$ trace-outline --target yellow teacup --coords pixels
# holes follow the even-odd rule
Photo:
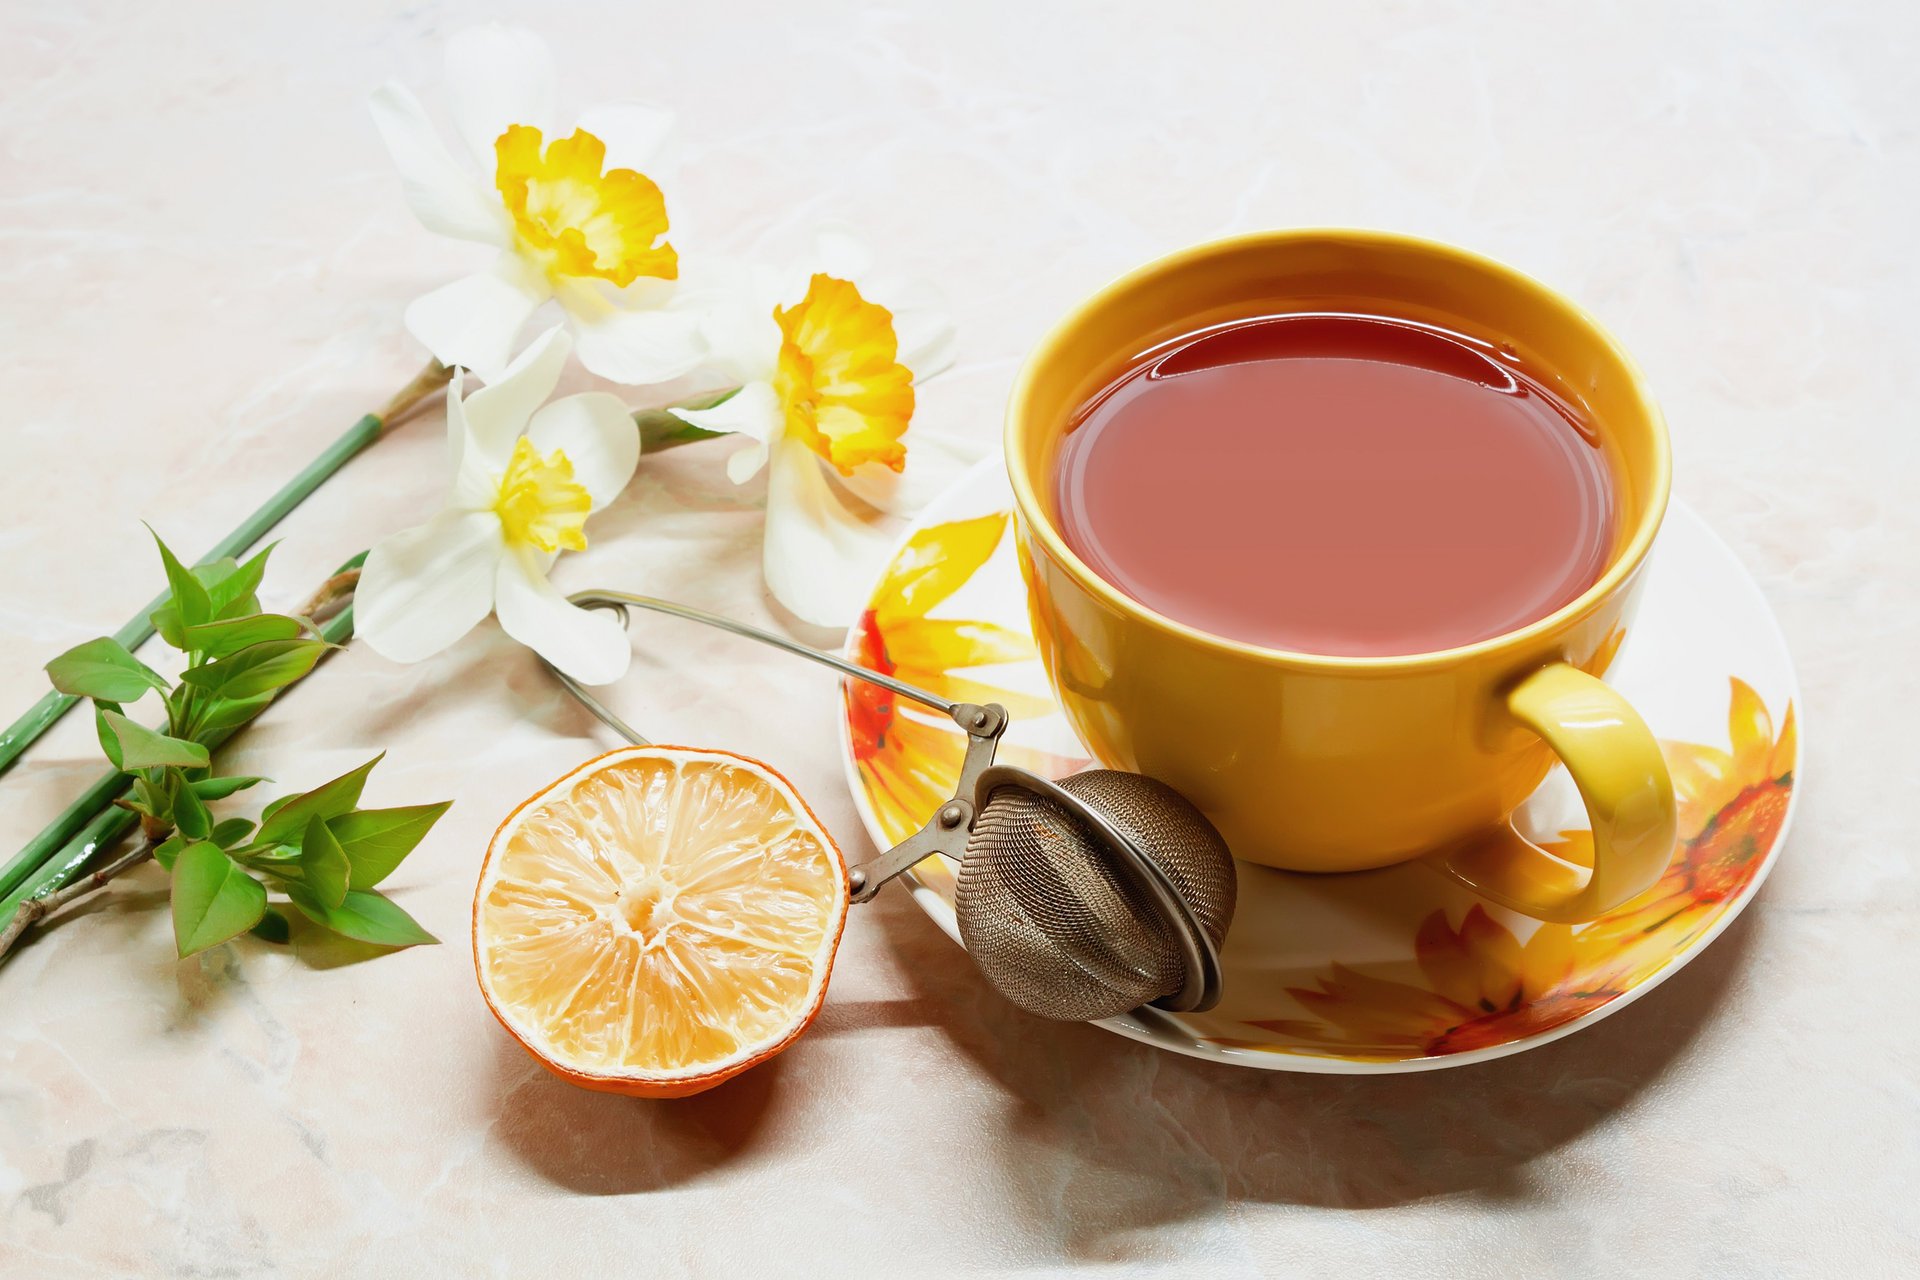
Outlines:
[[[1675,847],[1673,787],[1657,743],[1634,708],[1600,679],[1625,632],[1647,555],[1668,503],[1670,456],[1664,421],[1635,364],[1589,315],[1537,282],[1476,254],[1403,236],[1340,229],[1257,233],[1198,246],[1143,267],[1107,287],[1062,320],[1030,356],[1012,392],[1005,443],[1033,624],[1049,676],[1072,726],[1102,764],[1164,779],[1208,813],[1239,858],[1296,871],[1354,871],[1426,856],[1488,898],[1546,920],[1590,920],[1652,885]],[[1398,657],[1332,657],[1271,650],[1205,633],[1142,606],[1095,574],[1064,542],[1055,523],[1050,479],[1061,437],[1075,410],[1137,353],[1214,322],[1249,315],[1327,309],[1330,303],[1505,342],[1598,425],[1620,508],[1612,560],[1598,581],[1566,607],[1515,631],[1456,649]],[[1512,829],[1511,814],[1542,780],[1556,755],[1566,764],[1593,821],[1593,867],[1578,867],[1546,853]]]

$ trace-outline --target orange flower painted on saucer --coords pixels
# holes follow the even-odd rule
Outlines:
[[[1424,984],[1387,980],[1338,965],[1313,988],[1288,988],[1290,994],[1327,1025],[1291,1020],[1258,1021],[1248,1024],[1357,1057],[1389,1059],[1457,1053],[1499,1045],[1561,1026],[1622,995],[1627,987],[1618,974],[1588,964],[1578,935],[1570,925],[1542,925],[1522,944],[1516,935],[1476,904],[1455,930],[1444,911],[1435,911],[1422,923],[1415,940],[1415,954]]]
[[[1311,987],[1287,990],[1314,1017],[1249,1022],[1282,1042],[1222,1041],[1250,1048],[1389,1060],[1458,1053],[1505,1044],[1562,1026],[1641,986],[1727,913],[1748,889],[1782,831],[1793,786],[1797,736],[1791,703],[1776,736],[1771,715],[1753,687],[1736,678],[1730,681],[1729,751],[1687,742],[1662,742],[1679,801],[1681,847],[1656,886],[1605,917],[1585,925],[1540,925],[1525,939],[1474,905],[1456,930],[1439,910],[1422,921],[1413,943],[1420,981],[1403,980],[1405,966],[1393,966],[1393,978],[1336,964]],[[1591,833],[1573,830],[1548,848],[1570,861],[1591,865]]]
[[[1788,703],[1777,737],[1770,713],[1756,692],[1742,680],[1732,678],[1728,721],[1731,752],[1693,743],[1662,743],[1678,800],[1681,847],[1668,869],[1650,890],[1588,927],[1596,942],[1604,938],[1618,945],[1639,944],[1654,968],[1713,921],[1748,887],[1783,828],[1792,790],[1798,740],[1793,707]],[[1568,860],[1591,864],[1591,833],[1570,832],[1552,850]]]
[[[1010,523],[1010,513],[1001,513],[929,526],[913,534],[888,569],[870,605],[853,629],[853,651],[859,663],[956,701],[1002,704],[1015,719],[1046,714],[1055,709],[1048,699],[994,686],[957,672],[984,665],[1035,660],[1037,653],[1028,635],[989,622],[928,617],[989,561]],[[846,716],[862,787],[886,838],[897,841],[916,831],[951,794],[966,747],[958,728],[876,686],[851,680],[845,683]],[[1075,767],[1072,762],[1003,744],[999,757],[1053,776]]]

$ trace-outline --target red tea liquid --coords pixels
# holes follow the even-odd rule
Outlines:
[[[1428,326],[1364,315],[1316,314],[1258,318],[1209,329],[1150,353],[1081,409],[1063,444],[1055,475],[1057,520],[1068,545],[1101,576],[1146,607],[1204,631],[1270,648],[1339,656],[1407,655],[1465,645],[1523,627],[1576,598],[1600,576],[1612,556],[1614,506],[1609,473],[1591,425],[1510,357],[1478,341]]]

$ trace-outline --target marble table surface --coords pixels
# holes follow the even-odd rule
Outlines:
[[[457,801],[394,883],[399,900],[448,942],[366,962],[345,949],[237,943],[176,963],[157,869],[134,873],[0,967],[0,1275],[59,1276],[916,1273],[1008,1269],[1293,1274],[1816,1275],[1920,1270],[1920,1021],[1902,1002],[1920,987],[1912,774],[1920,620],[1920,427],[1912,408],[1920,173],[1919,9],[1877,2],[1566,5],[635,4],[600,0],[526,10],[560,52],[568,95],[652,97],[682,111],[682,205],[710,242],[743,252],[840,216],[953,295],[962,362],[923,398],[928,420],[990,441],[1018,358],[1056,314],[1122,268],[1219,232],[1288,224],[1379,225],[1453,240],[1508,260],[1586,302],[1639,354],[1673,421],[1679,494],[1718,528],[1764,585],[1798,659],[1804,691],[1804,800],[1782,864],[1749,913],[1688,971],[1621,1014],[1542,1050],[1461,1071],[1361,1080],[1265,1074],[1175,1058],[1088,1028],[1033,1021],[992,998],[949,942],[898,892],[852,918],[825,1013],[802,1046],[728,1088],[676,1105],[585,1094],[543,1074],[500,1032],[475,993],[466,925],[479,853],[507,804],[609,741],[491,624],[439,659],[404,668],[353,647],[275,707],[230,753],[236,770],[318,781],[386,748],[371,802]],[[198,551],[419,365],[400,308],[473,258],[413,224],[362,102],[389,75],[431,87],[449,30],[516,10],[430,0],[173,6],[10,0],[0,50],[0,300],[6,489],[0,531],[0,709],[37,697],[46,658],[121,621],[157,587],[142,520]],[[834,683],[743,646],[697,646],[651,631],[621,704],[665,738],[721,744],[777,762],[856,855],[865,850],[832,739]],[[757,574],[764,489],[732,487],[708,445],[652,460],[560,582],[620,581],[760,620],[776,619]],[[421,515],[441,487],[439,430],[429,419],[367,453],[284,524],[273,585],[289,605],[345,555]],[[0,783],[0,845],[14,849],[97,769],[88,727],[75,716]]]

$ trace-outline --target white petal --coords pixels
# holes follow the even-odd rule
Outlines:
[[[627,310],[585,282],[575,281],[564,284],[557,294],[572,321],[581,365],[599,376],[628,385],[651,385],[679,378],[700,365],[708,353],[697,314],[677,309]]]
[[[449,500],[450,507],[460,510],[480,510],[492,505],[495,497],[498,477],[488,459],[478,456],[470,446],[470,433],[463,407],[466,370],[454,366],[445,397],[449,469],[452,477]]]
[[[445,72],[451,110],[463,138],[485,172],[493,174],[496,163],[495,142],[511,123],[540,128],[545,142],[553,140],[555,71],[551,53],[539,36],[523,28],[490,24],[457,32],[447,44]]]
[[[511,458],[516,438],[525,431],[535,412],[555,390],[573,343],[563,327],[553,326],[538,337],[483,388],[465,397],[459,407],[464,419],[466,462],[489,470],[496,476],[505,470]]]
[[[745,483],[765,467],[770,455],[770,446],[765,443],[756,442],[736,450],[728,456],[725,466],[726,473],[730,481],[737,485]]]
[[[465,277],[415,300],[405,311],[405,327],[444,364],[465,366],[492,382],[509,362],[518,333],[547,296],[525,271],[520,270],[513,255],[503,254],[493,270]]]
[[[912,515],[952,485],[964,472],[988,453],[990,447],[923,429],[913,429],[907,437],[907,456],[903,470],[897,473],[876,463],[857,466],[851,476],[840,477],[842,483],[863,501],[893,515]]]
[[[372,94],[369,103],[374,122],[401,175],[406,200],[425,228],[442,235],[497,245],[505,244],[510,234],[505,210],[497,194],[472,171],[461,165],[445,147],[417,98],[398,82],[390,82]]]
[[[561,448],[573,467],[574,479],[588,491],[596,511],[611,502],[628,483],[636,467],[640,452],[639,433],[630,411],[618,397],[599,391],[565,397],[536,411],[527,430],[527,439],[543,456]]]
[[[621,309],[630,310],[650,310],[669,305],[678,295],[677,281],[647,276],[638,276],[626,286],[615,286],[611,282],[599,279],[583,279],[575,282],[592,289]]]
[[[708,259],[691,264],[683,271],[680,287],[671,305],[674,309],[696,312],[708,350],[706,364],[717,376],[736,384],[771,380],[776,369],[782,337],[773,311],[784,302],[794,302],[805,294],[806,281],[800,278],[796,292],[789,273],[751,263]]]
[[[897,344],[896,359],[910,370],[916,383],[925,382],[950,368],[955,360],[956,332],[946,300],[936,287],[925,281],[912,280],[896,284],[888,283],[882,296],[876,299],[892,313]]]
[[[485,617],[492,607],[496,565],[504,553],[499,521],[489,513],[442,511],[426,524],[403,531],[376,544],[367,556],[355,593],[355,633],[376,651],[394,661],[414,662],[444,650]]]
[[[857,284],[873,271],[874,257],[871,249],[849,224],[838,222],[826,222],[816,228],[813,237],[813,269]]]
[[[523,552],[509,555],[500,562],[495,582],[496,611],[501,624],[508,634],[583,684],[607,684],[624,674],[632,657],[627,635],[612,613],[586,610],[570,604],[547,579],[541,565],[530,555]]]
[[[771,385],[765,382],[752,382],[743,386],[727,400],[709,409],[668,408],[671,415],[702,429],[747,437],[755,443],[730,454],[727,464],[728,477],[738,485],[754,475],[766,462],[769,446],[782,430],[783,422],[779,401]]]
[[[898,526],[883,515],[859,510],[857,502],[833,486],[817,457],[800,442],[788,440],[774,451],[770,473],[763,565],[768,586],[779,601],[803,620],[823,626],[845,627],[859,615],[894,540]]]
[[[592,108],[578,116],[577,125],[605,143],[605,169],[622,168],[640,172],[661,185],[657,164],[675,124],[675,113],[665,108],[636,103],[615,103]]]

